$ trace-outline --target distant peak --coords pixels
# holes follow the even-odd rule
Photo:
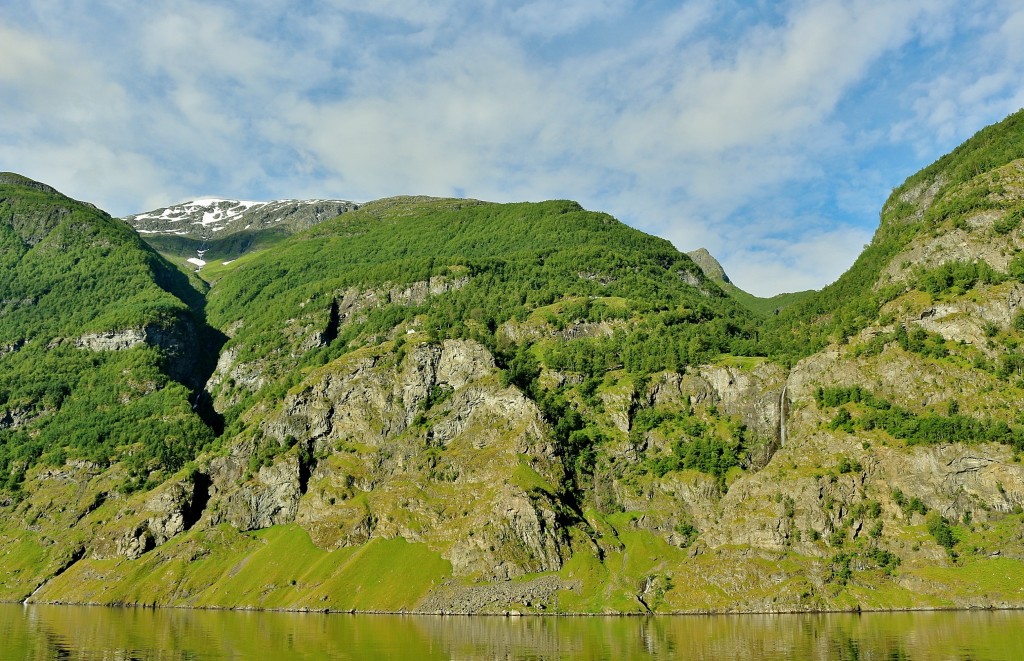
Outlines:
[[[686,253],[701,269],[708,278],[714,281],[731,283],[731,281],[725,272],[722,266],[717,260],[706,248],[701,248]]]
[[[287,233],[297,232],[344,213],[359,208],[358,204],[343,200],[298,200],[292,199],[261,202],[213,197],[207,196],[167,207],[128,216],[123,219],[143,236],[161,235],[207,241],[215,235],[221,237],[240,232],[256,232],[273,227],[280,228]]]

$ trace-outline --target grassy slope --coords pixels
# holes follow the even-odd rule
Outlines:
[[[743,290],[730,283],[718,283],[724,291],[735,299],[743,306],[760,315],[771,315],[791,306],[798,304],[814,295],[816,291],[810,290],[800,292],[782,293],[766,298],[758,297]]]
[[[421,545],[410,544],[401,539],[375,540],[360,547],[327,552],[314,546],[303,529],[291,524],[244,534],[226,526],[181,535],[137,561],[83,559],[40,591],[34,599],[38,601],[65,601],[113,604],[152,604],[198,607],[282,609],[392,611],[412,608],[434,587],[451,574],[451,565]]]
[[[575,293],[612,295],[619,291],[650,296],[654,302],[693,295],[673,271],[698,273],[696,265],[665,241],[633,230],[604,214],[586,212],[570,201],[501,205],[452,200],[397,200],[380,201],[322,224],[265,253],[222,281],[211,297],[211,315],[221,327],[245,315],[250,323],[254,305],[273,298],[268,323],[306,300],[344,287],[407,283],[446,273],[449,266],[464,265],[473,273],[494,274],[492,280],[515,285],[491,298],[499,315],[551,302],[553,297]],[[611,281],[604,285],[581,275],[579,269],[590,267]],[[631,268],[639,261],[641,269]]]
[[[574,587],[560,591],[551,603],[497,605],[498,612],[510,607],[525,613],[645,613],[649,609],[663,613],[774,610],[792,611],[819,610],[935,608],[1024,603],[1024,562],[1016,558],[967,558],[955,566],[921,562],[900,568],[892,578],[877,569],[855,570],[847,584],[820,583],[830,570],[828,561],[793,553],[769,554],[744,547],[723,547],[696,555],[670,545],[651,532],[630,527],[632,514],[620,514],[607,519],[620,546],[600,561],[585,552],[572,557],[557,575]],[[451,565],[424,546],[397,539],[375,540],[361,546],[329,551],[316,548],[301,527],[288,525],[242,534],[227,526],[184,534],[137,560],[80,560],[34,595],[32,601],[290,610],[413,612],[431,590],[451,579]]]

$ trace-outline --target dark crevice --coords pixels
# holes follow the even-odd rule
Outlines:
[[[223,433],[225,424],[224,416],[215,409],[213,399],[209,392],[205,388],[194,392],[190,400],[193,406],[193,409],[200,418],[214,433],[218,437]]]
[[[307,491],[309,480],[317,462],[313,454],[311,447],[311,443],[303,446],[298,456],[298,468],[299,488],[300,494],[304,495]]]
[[[191,501],[189,506],[182,511],[184,530],[190,530],[199,520],[207,506],[210,498],[210,488],[212,484],[210,476],[204,473],[196,472],[193,476],[193,492]]]
[[[155,548],[156,548],[156,541],[152,533],[148,530],[146,530],[143,536],[143,541],[142,554],[147,553]]]
[[[334,341],[338,336],[340,324],[340,313],[337,299],[333,299],[330,308],[328,323],[323,333],[323,344],[328,345]]]
[[[172,294],[188,306],[190,313],[184,313],[175,323],[174,338],[168,351],[168,360],[173,362],[166,367],[167,374],[192,390],[189,400],[193,410],[208,427],[219,437],[224,431],[224,417],[215,410],[212,398],[204,387],[215,370],[222,349],[228,338],[224,333],[208,324],[206,318],[207,293],[197,288],[186,275],[158,255],[154,255],[153,271],[157,284],[166,291]]]

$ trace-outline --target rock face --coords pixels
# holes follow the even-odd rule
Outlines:
[[[146,329],[128,329],[121,331],[110,331],[83,335],[75,340],[76,346],[94,351],[114,351],[125,350],[145,343],[149,335]]]
[[[716,282],[732,283],[718,260],[705,248],[700,248],[686,253],[701,269],[708,278]]]
[[[765,452],[752,459],[759,465],[764,465],[770,458],[770,451],[781,442],[781,414],[785,405],[783,391],[788,376],[785,370],[776,364],[763,363],[752,370],[723,366],[703,366],[688,374],[662,373],[652,385],[647,399],[650,406],[713,405],[720,408],[726,413],[736,417],[766,443]]]
[[[328,345],[348,326],[363,319],[367,311],[389,305],[415,306],[423,304],[432,296],[437,296],[463,288],[469,282],[467,277],[434,276],[427,280],[414,282],[404,286],[389,285],[371,289],[349,288],[334,292],[327,300],[307,301],[303,304],[303,315],[291,320],[286,332],[300,353]],[[258,391],[265,383],[270,361],[240,362],[238,347],[228,345],[219,356],[216,366],[205,386],[206,391],[215,393],[217,407],[222,409],[231,406],[246,394]]]
[[[178,381],[191,384],[195,380],[198,361],[197,347],[199,342],[195,325],[192,320],[185,316],[181,316],[171,325],[148,324],[140,328],[131,328],[85,334],[69,340],[58,339],[51,343],[54,347],[68,342],[76,347],[98,352],[107,351],[123,351],[142,345],[146,345],[160,349],[167,358],[167,374]]]
[[[516,390],[499,385],[492,355],[482,346],[472,341],[448,340],[440,344],[416,343],[398,364],[373,353],[355,353],[287,397],[261,427],[261,442],[284,450],[301,438],[300,445],[246,478],[241,459],[254,450],[240,447],[236,455],[214,460],[209,467],[212,480],[210,526],[223,520],[244,531],[294,521],[308,530],[318,546],[334,548],[363,544],[372,539],[398,537],[438,549],[458,574],[504,579],[530,572],[557,570],[570,551],[566,532],[556,521],[559,504],[553,485],[558,485],[563,477],[536,406]],[[546,488],[524,489],[519,473],[526,473]]]
[[[101,559],[120,557],[137,559],[147,552],[189,529],[204,506],[207,495],[206,477],[202,475],[193,475],[183,479],[168,481],[149,495],[138,510],[122,510],[114,520],[106,524],[93,541],[91,557]]]
[[[223,520],[241,531],[253,530],[291,522],[295,519],[300,497],[300,469],[298,459],[294,456],[287,456],[268,466],[261,467],[255,477],[229,492],[220,505],[223,515]],[[218,523],[221,517],[215,516],[210,518],[210,523]]]
[[[3,410],[3,412],[0,416],[0,430],[5,429],[17,428],[22,426],[34,418],[33,414],[29,411],[14,409]]]

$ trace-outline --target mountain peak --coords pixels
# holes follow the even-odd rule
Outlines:
[[[701,269],[708,278],[714,281],[719,282],[731,283],[731,281],[725,272],[723,267],[711,253],[705,248],[701,248],[686,253]]]

